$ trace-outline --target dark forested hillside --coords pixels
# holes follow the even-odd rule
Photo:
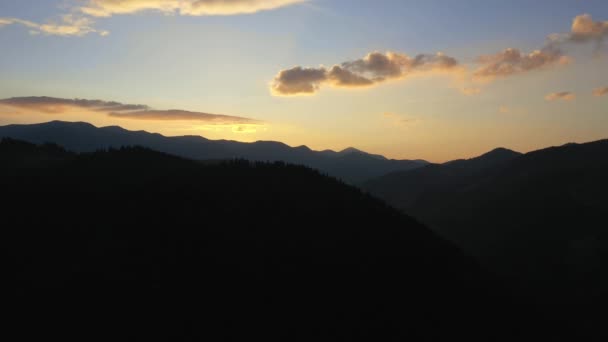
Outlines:
[[[606,336],[604,328],[605,316],[595,314],[608,304],[608,196],[608,140],[584,144],[569,144],[528,153],[489,168],[467,167],[467,162],[459,162],[461,167],[455,170],[453,164],[435,165],[410,172],[392,174],[370,182],[365,186],[369,191],[427,224],[441,235],[448,238],[493,270],[511,278],[545,298],[547,310],[559,314],[578,325],[579,330],[593,336]]]
[[[408,209],[419,200],[434,193],[440,194],[451,191],[458,191],[482,180],[491,175],[509,162],[521,155],[520,153],[505,149],[499,148],[478,157],[466,160],[464,159],[448,162],[444,164],[433,164],[409,171],[394,172],[363,183],[362,187],[377,196],[387,201],[394,206],[401,209]]]
[[[26,141],[37,144],[54,143],[76,152],[92,152],[99,149],[118,148],[125,146],[141,146],[195,160],[227,160],[239,158],[255,161],[280,161],[307,166],[352,183],[359,182],[395,171],[414,169],[429,163],[422,160],[391,160],[382,156],[370,154],[351,148],[338,152],[329,150],[323,151],[314,151],[305,146],[291,147],[280,142],[260,141],[253,143],[245,143],[223,140],[209,140],[199,136],[168,137],[143,131],[129,131],[116,126],[98,128],[90,124],[82,122],[68,122],[55,121],[47,123],[26,125],[0,126],[0,138],[7,137]]]
[[[6,264],[4,282],[16,304],[9,307],[10,319],[4,321],[25,340],[32,340],[30,334],[84,340],[188,340],[235,341],[258,339],[269,341],[439,341],[462,339],[469,341],[510,341],[564,334],[559,326],[547,331],[544,319],[534,314],[534,305],[514,296],[457,249],[432,233],[424,226],[354,188],[307,168],[280,163],[267,164],[236,161],[207,165],[140,148],[129,148],[77,155],[54,145],[38,146],[12,140],[0,142],[0,183],[3,199],[1,242]]]

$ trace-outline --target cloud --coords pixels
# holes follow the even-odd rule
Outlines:
[[[1,104],[24,109],[29,109],[51,114],[66,112],[70,107],[89,109],[96,111],[104,111],[108,112],[113,111],[119,112],[124,111],[149,110],[149,107],[142,105],[123,104],[118,102],[97,100],[75,99],[67,99],[48,97],[15,97],[17,98],[12,98],[0,100],[0,104]]]
[[[603,87],[599,88],[596,88],[593,92],[594,96],[600,97],[604,96],[608,96],[608,87]]]
[[[566,33],[555,33],[548,36],[547,41],[547,46],[559,47],[568,43],[584,43],[594,41],[598,43],[602,42],[604,38],[608,37],[608,21],[594,21],[591,15],[587,14],[583,14],[575,17],[572,22],[570,31]]]
[[[385,54],[378,52],[372,52],[363,58],[353,61],[346,62],[342,64],[343,68],[362,74],[367,74],[377,81],[383,80],[387,78],[394,78],[401,77],[403,73],[403,68],[411,63],[411,58],[405,55],[392,52],[388,52]]]
[[[64,14],[59,22],[50,22],[43,24],[18,18],[0,18],[0,28],[15,24],[29,28],[32,35],[50,35],[70,37],[81,37],[93,33],[105,36],[109,35],[109,31],[93,28],[94,21],[90,17],[108,17],[121,14],[131,14],[148,10],[169,14],[197,16],[226,15],[249,14],[261,11],[275,9],[308,1],[309,0],[81,0],[84,5],[72,7],[69,14]]]
[[[550,101],[559,101],[557,100],[571,101],[576,99],[576,95],[574,93],[570,92],[559,92],[555,93],[552,93],[545,96],[545,100]]]
[[[155,11],[167,14],[173,14],[197,16],[248,14],[266,10],[270,10],[304,2],[309,0],[90,0],[83,6],[79,9],[85,14],[98,17],[106,17],[121,14],[131,14],[143,11]]]
[[[402,79],[412,75],[425,75],[438,72],[451,72],[459,70],[459,64],[457,60],[442,53],[431,55],[422,54],[413,57],[403,54],[392,52],[383,53],[373,52],[360,59],[339,64],[329,68],[321,66],[317,68],[307,68],[299,66],[279,71],[271,83],[271,93],[278,96],[303,95],[311,95],[320,90],[321,85],[325,84],[336,87],[349,88],[369,87],[393,79]]]
[[[571,59],[563,54],[559,48],[548,46],[540,50],[536,50],[528,54],[523,54],[519,49],[511,48],[506,49],[499,53],[492,55],[487,55],[479,57],[477,62],[480,66],[474,71],[473,76],[478,80],[487,81],[499,78],[515,75],[559,65],[564,65],[570,63]]]
[[[166,121],[192,121],[201,122],[207,125],[257,125],[264,124],[260,121],[243,117],[178,110],[155,110],[145,105],[133,104],[126,104],[110,101],[78,99],[66,99],[47,97],[19,97],[0,100],[0,105],[44,113],[51,114],[62,114],[74,109],[79,110],[85,110],[102,113],[110,117],[126,119]]]
[[[502,78],[557,66],[568,64],[573,60],[563,52],[564,47],[569,43],[583,43],[591,41],[596,41],[599,45],[608,35],[608,21],[594,21],[591,15],[587,14],[583,14],[575,17],[572,22],[570,32],[566,33],[556,33],[549,35],[545,44],[541,49],[526,54],[515,48],[508,48],[497,54],[478,57],[477,63],[480,66],[474,71],[473,76],[476,81],[491,81],[497,78]]]
[[[79,17],[69,14],[63,16],[60,23],[54,22],[50,22],[45,24],[41,24],[26,20],[15,18],[0,18],[0,27],[16,24],[30,29],[30,33],[34,35],[39,34],[72,37],[81,37],[91,33],[96,33],[103,37],[109,34],[109,31],[99,30],[92,27],[94,23],[90,18],[84,17]]]
[[[608,21],[596,23],[588,13],[574,17],[570,32],[566,33],[549,35],[544,45],[540,48],[531,52],[523,52],[516,48],[507,48],[497,53],[478,57],[473,66],[463,66],[454,58],[441,53],[433,55],[423,54],[414,57],[394,52],[372,52],[360,59],[344,62],[328,68],[323,66],[312,68],[298,66],[280,71],[274,78],[270,86],[272,94],[277,96],[310,95],[317,93],[324,85],[343,88],[360,88],[373,86],[386,81],[402,79],[413,76],[449,72],[452,76],[452,88],[458,89],[462,94],[469,96],[480,94],[482,90],[481,85],[503,78],[554,68],[572,63],[573,59],[565,53],[567,43],[578,42],[597,41],[599,45],[608,34]]]
[[[412,58],[407,55],[393,52],[388,52],[384,54],[379,52],[372,52],[363,58],[358,60],[342,63],[343,68],[352,72],[367,76],[375,82],[381,82],[388,79],[393,79],[402,78],[409,74],[416,72],[443,71],[455,68],[459,64],[454,58],[447,56],[442,53],[438,53],[434,55],[421,54]]]
[[[374,84],[374,80],[369,79],[363,76],[357,74],[341,66],[335,65],[326,73],[327,81],[336,86],[343,87],[364,87],[369,86]]]
[[[321,83],[327,81],[327,71],[324,67],[316,68],[304,68],[299,66],[289,69],[280,71],[274,79],[271,88],[273,94],[278,95],[312,94],[318,90]]]
[[[226,124],[233,124],[237,123],[242,124],[251,124],[260,123],[259,121],[247,118],[232,116],[180,110],[149,110],[134,111],[108,112],[109,117],[124,118],[142,120],[149,120],[166,121],[170,120],[193,121],[202,121],[208,124],[217,124],[221,125]]]
[[[608,21],[599,22],[593,21],[592,16],[588,14],[584,14],[576,17],[573,21],[569,38],[571,41],[580,42],[585,42],[593,40],[600,41],[608,36]]]

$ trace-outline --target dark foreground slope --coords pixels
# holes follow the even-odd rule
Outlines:
[[[373,194],[381,198],[397,208],[409,211],[420,202],[431,196],[440,198],[445,193],[458,192],[468,188],[473,184],[479,183],[492,176],[499,170],[522,154],[503,148],[499,148],[475,158],[457,160],[441,164],[432,164],[412,170],[394,172],[363,183],[362,187]]]
[[[129,131],[116,126],[98,128],[88,123],[52,121],[47,123],[27,125],[9,125],[0,127],[0,138],[7,137],[38,144],[55,143],[74,152],[92,152],[99,149],[118,148],[125,146],[141,146],[195,160],[222,160],[240,158],[255,161],[281,161],[310,167],[349,182],[359,182],[395,171],[409,170],[429,164],[421,160],[391,160],[382,156],[370,154],[351,148],[339,152],[331,151],[314,151],[305,146],[291,147],[280,142],[262,141],[250,143],[222,140],[209,140],[199,136],[168,137],[143,131]]]
[[[0,182],[3,190],[2,249],[8,262],[4,279],[16,301],[7,324],[28,341],[33,334],[51,338],[89,340],[332,341],[443,341],[463,338],[468,341],[510,341],[562,333],[557,326],[547,330],[542,318],[534,316],[531,305],[515,299],[455,248],[432,234],[424,226],[352,188],[309,169],[282,164],[252,164],[240,161],[208,166],[139,148],[75,155],[54,146],[39,147],[7,139],[0,144]]]
[[[608,338],[605,328],[606,314],[600,314],[608,303],[608,140],[583,144],[571,144],[532,152],[490,168],[470,168],[474,172],[457,173],[450,164],[390,175],[369,183],[367,189],[427,224],[441,235],[452,240],[492,269],[505,275],[545,297],[548,310],[560,314],[578,326],[578,330],[587,334]]]

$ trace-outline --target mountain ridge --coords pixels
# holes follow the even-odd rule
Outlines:
[[[80,340],[134,340],[171,340],[240,341],[262,336],[265,341],[350,341],[397,340],[438,341],[460,338],[469,341],[510,341],[547,335],[539,322],[551,323],[530,313],[536,307],[501,284],[470,257],[420,223],[355,188],[309,168],[281,163],[253,163],[237,160],[206,164],[135,146],[78,154],[54,145],[39,146],[8,138],[0,140],[0,185],[8,202],[4,207],[1,245],[6,259],[5,280],[17,302],[7,322],[24,336],[37,334],[75,336]],[[127,303],[134,307],[130,310],[123,309]]]
[[[309,166],[348,182],[355,183],[395,171],[413,169],[429,163],[422,160],[402,160],[388,159],[382,156],[367,153],[354,148],[348,148],[338,152],[331,150],[315,151],[304,145],[293,147],[281,142],[263,140],[250,143],[244,143],[231,140],[212,140],[196,135],[167,137],[161,134],[144,131],[131,131],[118,126],[97,127],[87,122],[68,122],[58,120],[45,123],[26,125],[8,125],[0,127],[0,136],[19,139],[38,144],[52,142],[76,152],[89,152],[110,147],[132,146],[137,145],[195,160],[247,159],[254,161],[281,161]]]
[[[521,155],[487,167],[474,161],[464,161],[464,168],[451,165],[433,165],[410,171],[390,174],[365,183],[363,189],[419,220],[475,257],[489,269],[517,283],[542,299],[548,313],[565,318],[588,340],[601,335],[606,339],[603,321],[593,313],[603,309],[608,302],[608,235],[606,228],[606,214],[608,210],[608,139],[584,143],[549,147]]]

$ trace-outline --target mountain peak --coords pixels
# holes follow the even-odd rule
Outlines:
[[[520,153],[503,147],[499,147],[492,150],[484,154],[477,158],[481,158],[493,156],[517,156],[522,154]]]
[[[353,147],[349,147],[344,149],[339,152],[340,154],[357,153],[366,153],[362,151]]]
[[[499,147],[492,150],[477,157],[469,159],[461,159],[450,161],[443,164],[455,167],[465,167],[467,168],[488,167],[507,162],[522,155],[523,154],[503,147]]]
[[[343,156],[356,154],[357,155],[362,155],[370,157],[381,160],[388,160],[387,158],[381,155],[373,154],[365,152],[353,147],[349,147],[343,150],[339,152],[338,151],[338,155]]]
[[[47,126],[58,127],[56,126],[65,127],[93,128],[97,128],[95,126],[89,123],[80,121],[73,122],[65,121],[56,120],[52,121],[50,121],[50,122],[37,124],[37,126]]]
[[[309,148],[309,147],[305,145],[301,145],[293,148],[297,150],[301,150],[309,152],[313,151]]]
[[[117,132],[122,132],[126,131],[125,129],[119,126],[114,125],[110,126],[100,127],[100,129]]]

